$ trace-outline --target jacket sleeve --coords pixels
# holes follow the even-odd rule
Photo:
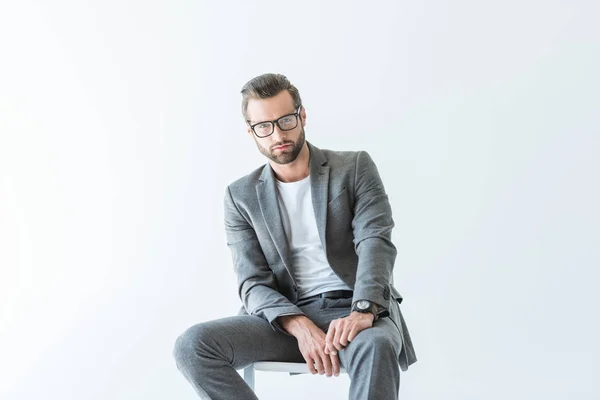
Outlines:
[[[376,166],[367,152],[359,152],[356,160],[354,214],[352,225],[354,236],[354,244],[358,259],[357,273],[353,297],[353,301],[364,299],[376,303],[388,311],[390,299],[390,287],[397,250],[391,240],[391,236],[394,223],[390,204],[381,179]]]
[[[226,191],[224,202],[224,216],[227,244],[232,254],[234,270],[237,276],[238,292],[244,306],[248,314],[258,316],[267,320],[273,328],[287,334],[277,322],[278,317],[286,315],[305,315],[302,311],[278,291],[277,284],[273,272],[269,267],[257,237],[255,230],[238,209],[232,196],[229,186]]]

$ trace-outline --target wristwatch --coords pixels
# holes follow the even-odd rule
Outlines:
[[[351,312],[355,311],[361,313],[372,313],[374,316],[374,320],[377,320],[378,315],[377,314],[375,310],[375,304],[367,300],[358,300],[352,305]]]

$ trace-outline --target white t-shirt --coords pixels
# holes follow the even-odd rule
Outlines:
[[[319,237],[312,201],[310,182],[310,176],[300,181],[287,183],[277,180],[278,200],[282,220],[291,254],[294,278],[298,289],[298,295],[300,299],[332,290],[351,290],[348,286],[336,275],[328,263],[324,250]]]

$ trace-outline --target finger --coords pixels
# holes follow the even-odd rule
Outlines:
[[[331,357],[328,355],[323,354],[322,359],[324,369],[326,376],[331,377],[332,375],[332,368]]]
[[[335,321],[330,322],[330,326],[325,340],[326,342],[325,350],[326,354],[336,354],[336,348],[334,345],[334,340],[335,334],[337,330]]]
[[[310,357],[306,357],[305,359],[307,363],[308,368],[311,374],[313,374],[313,375],[317,373],[317,371],[315,367],[315,363],[314,359],[309,356]]]
[[[345,346],[340,343],[340,340],[342,336],[343,330],[343,325],[342,327],[338,327],[338,328],[333,339],[333,346],[335,346],[335,349],[339,350],[343,350],[343,349]]]
[[[330,355],[336,355],[337,353],[337,349],[334,347],[333,346],[331,350],[327,344],[325,344],[324,351],[325,354]]]
[[[340,364],[339,357],[336,355],[331,355],[330,357],[332,365],[332,371],[334,376],[339,376],[340,370]]]
[[[362,329],[361,329],[356,326],[354,326],[350,331],[348,335],[348,341],[351,342]]]
[[[345,347],[347,346],[349,342],[348,340],[348,336],[351,328],[347,326],[345,326],[343,331],[342,331],[340,335],[339,342],[341,346]]]
[[[325,373],[321,357],[317,355],[313,358],[314,362],[314,367],[319,374],[321,375]]]

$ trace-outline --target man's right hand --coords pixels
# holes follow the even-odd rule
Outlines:
[[[333,375],[338,376],[340,369],[340,362],[337,354],[325,354],[326,334],[309,319],[303,315],[292,315],[290,316],[283,316],[278,318],[280,324],[283,328],[297,339],[300,351],[307,363],[309,369],[312,374],[325,374],[329,377]]]

